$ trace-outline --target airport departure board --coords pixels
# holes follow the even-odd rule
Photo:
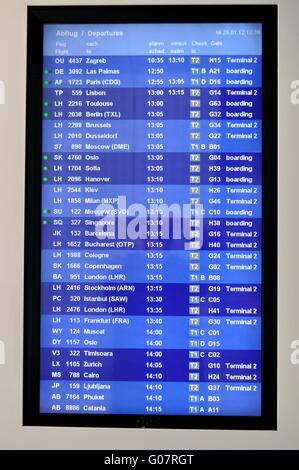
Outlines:
[[[255,426],[263,418],[265,367],[264,357],[265,309],[265,223],[265,160],[272,156],[265,153],[265,102],[264,25],[262,21],[250,21],[244,16],[242,21],[205,21],[196,17],[159,22],[149,18],[145,21],[52,21],[41,25],[39,84],[39,153],[34,156],[36,171],[39,175],[38,218],[35,228],[39,233],[38,305],[37,374],[35,382],[36,412],[43,419],[93,420],[94,425],[107,425],[109,417],[127,418],[139,426],[159,426],[169,419],[197,427],[216,418],[251,419]],[[273,141],[273,172],[275,167],[275,135]]]

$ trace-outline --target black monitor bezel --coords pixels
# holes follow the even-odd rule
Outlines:
[[[26,150],[25,229],[24,309],[23,418],[23,425],[38,426],[57,426],[148,428],[277,430],[277,424],[277,5],[138,5],[116,6],[78,6],[28,7],[27,66]],[[262,416],[208,416],[103,414],[99,415],[71,414],[40,414],[39,409],[40,340],[40,270],[41,248],[41,162],[40,158],[42,146],[42,87],[43,25],[51,23],[162,23],[262,23],[263,33],[263,59],[262,72],[263,94],[262,100],[263,128],[262,132],[263,170],[262,179],[263,183],[262,200],[263,215],[262,226],[262,307],[263,313],[262,330],[262,364],[263,376],[262,399]]]

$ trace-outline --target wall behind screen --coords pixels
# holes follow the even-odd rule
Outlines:
[[[26,7],[28,3],[24,0],[1,0],[0,7],[0,210],[1,217],[0,246],[1,259],[0,272],[0,344],[5,346],[5,365],[0,357],[0,449],[68,448],[73,449],[137,449],[218,449],[299,448],[299,408],[297,404],[299,384],[299,366],[291,363],[291,343],[299,338],[298,280],[299,252],[297,245],[299,226],[298,217],[298,194],[299,161],[297,139],[299,120],[299,105],[294,94],[291,102],[292,82],[299,79],[299,31],[297,22],[299,17],[299,2],[295,0],[284,0],[279,3],[279,63],[279,117],[280,123],[279,148],[279,372],[278,431],[218,431],[106,429],[38,428],[22,427],[22,387],[23,253],[24,162],[25,146]],[[81,5],[76,1],[30,1],[30,5]],[[180,3],[175,1],[129,2],[95,2],[88,0],[87,4]],[[244,2],[239,0],[237,4],[245,3],[260,4],[256,1]],[[229,3],[218,0],[214,3]],[[263,4],[274,3],[263,0]],[[188,3],[206,3],[189,1]]]

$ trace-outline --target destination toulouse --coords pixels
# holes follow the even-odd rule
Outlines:
[[[42,189],[41,336],[40,407],[41,413],[216,415],[259,416],[261,409],[261,351],[262,311],[261,307],[262,137],[261,26],[257,24],[128,24],[124,25],[46,25],[44,32]],[[176,231],[185,216],[169,209],[175,205],[193,207],[186,231],[178,237]]]

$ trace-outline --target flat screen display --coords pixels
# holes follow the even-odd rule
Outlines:
[[[263,217],[264,198],[263,185],[264,159],[270,157],[263,152],[263,94],[263,22],[199,22],[195,20],[186,22],[53,22],[42,25],[41,118],[41,152],[35,156],[41,178],[39,231],[40,237],[38,366],[38,415],[43,416],[79,416],[130,415],[141,417],[139,423],[165,416],[180,417],[263,417],[263,355],[263,250],[264,246]]]

